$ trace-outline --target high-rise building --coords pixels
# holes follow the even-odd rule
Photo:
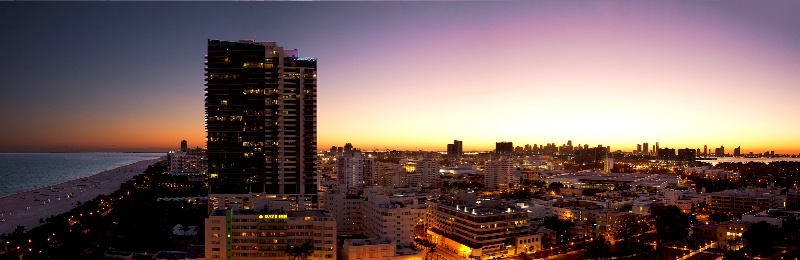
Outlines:
[[[686,148],[684,149],[678,149],[678,160],[684,161],[691,162],[695,161],[696,157],[696,150],[694,149]]]
[[[430,186],[434,184],[439,181],[439,177],[440,165],[438,161],[431,159],[425,159],[420,161],[417,161],[416,170],[415,170],[417,174],[421,174],[422,181],[423,186]]]
[[[646,154],[649,153],[650,149],[649,151],[649,144],[647,143],[643,143],[643,150]]]
[[[704,145],[703,156],[707,156],[708,154],[708,150],[707,145]]]
[[[317,59],[299,57],[297,50],[286,50],[272,42],[208,40],[206,60],[206,97],[205,101],[209,184],[210,194],[272,194],[295,201],[299,209],[317,208],[318,177],[315,171],[316,127]]]
[[[606,156],[604,163],[604,172],[609,174],[614,167],[614,161],[613,156],[607,155]]]
[[[666,148],[662,148],[664,149],[657,149],[656,152],[657,157],[662,160],[673,160],[676,154],[674,149]]]
[[[719,147],[721,148],[715,148],[715,156],[720,156],[718,157],[725,156],[724,146]]]
[[[462,141],[456,140],[455,139],[453,144],[448,144],[447,147],[447,153],[449,158],[460,158],[463,153],[463,146]]]
[[[734,148],[734,156],[738,157],[741,156],[741,150],[740,146],[736,148]]]
[[[486,162],[485,179],[485,188],[490,191],[501,190],[507,190],[513,186],[513,172],[514,170],[513,165],[513,161],[509,160],[504,157],[499,158],[501,159]]]
[[[376,175],[375,177],[374,159],[364,155],[358,150],[351,150],[350,156],[346,154],[336,158],[336,165],[334,169],[339,185],[348,189],[359,189],[367,186],[371,186],[375,185]]]
[[[186,140],[182,140],[181,143],[181,150],[179,151],[183,152],[186,152],[188,149],[188,144]]]
[[[637,144],[637,153],[641,153],[642,151],[642,146],[641,144]]]

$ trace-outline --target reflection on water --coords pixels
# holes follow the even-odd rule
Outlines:
[[[712,165],[716,165],[717,163],[724,162],[731,162],[735,163],[739,162],[743,163],[754,162],[761,162],[769,164],[770,162],[777,161],[791,161],[800,162],[800,158],[782,157],[769,158],[769,157],[752,158],[738,157],[718,157],[717,160],[699,160],[699,161],[711,163]]]

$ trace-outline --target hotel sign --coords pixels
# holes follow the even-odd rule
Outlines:
[[[259,219],[286,219],[287,217],[287,215],[285,214],[266,214],[264,215],[259,215]]]

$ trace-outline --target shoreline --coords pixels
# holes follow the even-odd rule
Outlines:
[[[0,223],[0,234],[10,234],[19,225],[24,226],[26,231],[41,225],[38,220],[65,213],[76,207],[75,203],[79,201],[83,203],[103,194],[107,195],[119,189],[121,184],[144,172],[148,166],[164,158],[157,158],[135,162],[94,174],[90,176],[74,179],[61,183],[8,195],[0,198],[0,219],[6,220]]]

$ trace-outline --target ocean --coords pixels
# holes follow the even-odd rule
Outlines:
[[[157,159],[166,155],[166,153],[0,153],[0,197],[4,197],[12,194],[57,184],[72,180],[90,176],[98,173],[125,165],[145,160]]]
[[[707,162],[713,165],[723,162],[730,162],[735,163],[742,162],[740,163],[756,162],[760,162],[768,164],[775,161],[800,161],[800,158],[784,157],[777,157],[773,158],[765,157],[752,158],[740,157],[719,157],[715,160],[699,160],[697,161]]]

